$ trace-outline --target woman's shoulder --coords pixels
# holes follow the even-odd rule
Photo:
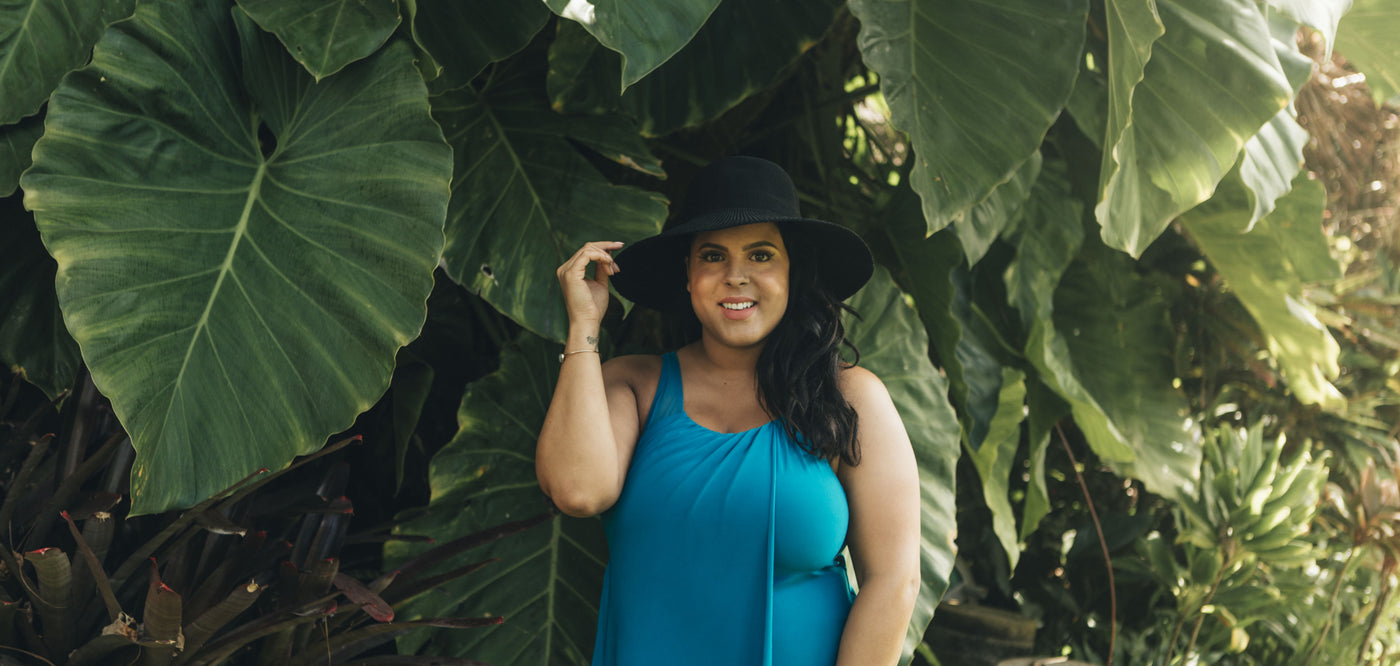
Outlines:
[[[603,369],[605,380],[610,381],[622,381],[635,388],[648,386],[654,387],[660,376],[663,364],[661,355],[634,354],[620,356],[610,359],[603,364]]]
[[[866,405],[874,403],[882,403],[890,401],[889,393],[881,379],[868,369],[858,366],[847,366],[842,368],[838,378],[838,386],[846,400],[859,411]]]

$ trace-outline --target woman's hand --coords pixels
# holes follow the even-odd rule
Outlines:
[[[609,301],[609,277],[620,271],[611,254],[623,246],[622,242],[598,241],[584,244],[575,254],[557,269],[556,274],[561,286],[571,326],[581,325],[595,329],[591,335],[596,335],[596,328],[601,322]],[[588,264],[594,264],[593,278],[589,278],[587,272]]]

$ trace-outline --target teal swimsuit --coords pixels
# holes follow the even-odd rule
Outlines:
[[[657,390],[617,504],[603,515],[610,555],[600,609],[592,666],[713,665],[738,666],[833,665],[853,595],[838,555],[845,540],[849,516],[845,493],[828,463],[802,450],[776,421],[739,433],[717,433],[697,424],[685,413],[679,364],[674,353],[665,355]]]

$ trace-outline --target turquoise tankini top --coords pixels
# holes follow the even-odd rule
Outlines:
[[[803,450],[776,421],[740,433],[718,433],[697,424],[685,413],[679,364],[673,352],[664,356],[658,387],[617,503],[603,515],[610,557],[604,580],[592,665],[597,666],[687,665],[766,666],[833,664],[853,597],[839,553],[845,540],[849,517],[845,493],[828,463]]]

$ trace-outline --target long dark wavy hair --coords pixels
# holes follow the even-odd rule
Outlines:
[[[843,465],[859,465],[858,415],[840,391],[837,378],[844,364],[840,357],[841,346],[849,347],[853,355],[852,366],[859,360],[859,350],[846,338],[842,318],[843,311],[859,317],[855,310],[835,298],[819,281],[813,251],[802,234],[779,224],[789,257],[789,298],[785,314],[767,338],[756,367],[759,401],[770,416],[780,421],[789,436],[814,455],[827,460],[840,459]]]

